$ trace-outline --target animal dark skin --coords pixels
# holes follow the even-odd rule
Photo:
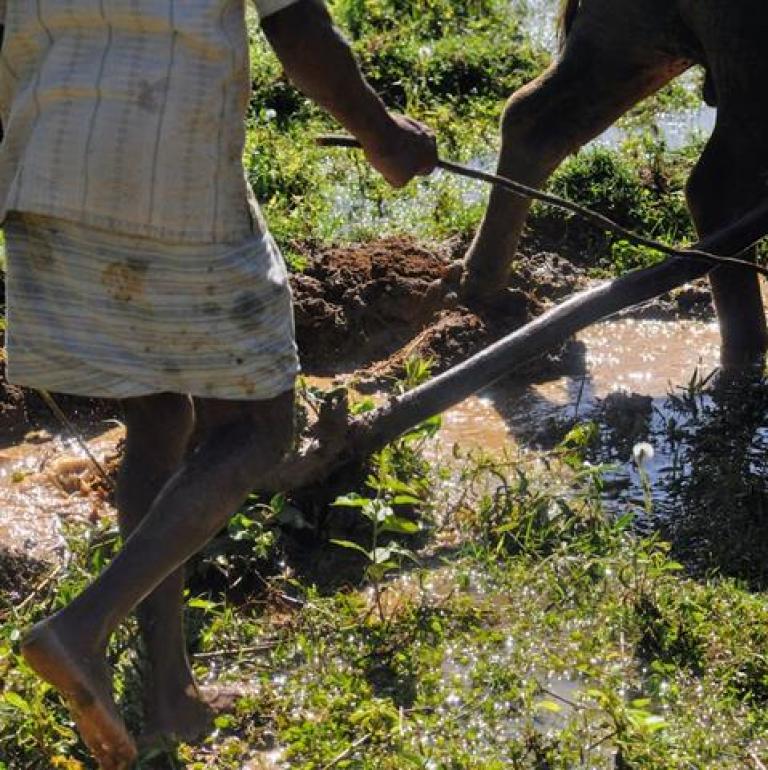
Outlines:
[[[605,130],[625,112],[697,63],[706,67],[705,99],[718,107],[717,126],[689,180],[686,198],[699,235],[703,237],[729,224],[765,197],[765,176],[768,171],[768,108],[761,96],[768,74],[765,42],[768,38],[768,7],[763,0],[747,0],[737,3],[721,0],[567,0],[563,8],[564,49],[546,72],[511,96],[503,114],[499,173],[533,186],[541,186],[565,158]],[[493,193],[485,216],[466,258],[462,284],[465,298],[480,304],[498,301],[499,286],[506,286],[530,204],[497,188]],[[719,269],[710,276],[722,337],[721,358],[724,366],[737,367],[762,361],[768,346],[768,332],[757,277],[731,269]]]

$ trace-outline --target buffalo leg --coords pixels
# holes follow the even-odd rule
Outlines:
[[[499,173],[532,186],[541,186],[567,155],[572,153],[605,130],[634,104],[653,93],[690,66],[691,60],[679,53],[672,53],[669,42],[679,21],[671,12],[659,13],[654,0],[634,0],[630,3],[613,0],[584,0],[559,59],[541,76],[514,94],[505,108],[501,125],[502,145],[498,169]],[[485,217],[466,258],[463,285],[466,298],[482,301],[493,299],[508,283],[509,273],[531,203],[499,188],[493,190]]]
[[[764,181],[755,175],[755,166],[744,162],[744,149],[738,136],[717,128],[689,181],[687,193],[690,208],[699,233],[705,236],[728,224],[759,200],[759,192],[764,193]],[[732,268],[718,268],[709,276],[721,331],[721,363],[726,368],[736,368],[762,362],[768,342],[768,333],[758,278],[754,273]]]
[[[688,190],[689,205],[699,233],[707,235],[738,219],[744,212],[768,197],[768,105],[762,96],[768,77],[768,60],[765,54],[765,41],[768,36],[768,7],[763,0],[745,0],[733,6],[712,0],[701,0],[688,6],[687,21],[701,42],[707,61],[712,90],[718,106],[718,117],[715,130],[689,181]],[[722,336],[721,361],[726,368],[762,363],[768,344],[765,314],[757,275],[730,268],[719,268],[711,274],[711,283]]]

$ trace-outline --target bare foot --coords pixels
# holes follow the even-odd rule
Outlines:
[[[181,694],[169,699],[153,695],[146,708],[145,727],[139,741],[142,751],[180,742],[192,742],[199,739],[209,732],[216,715],[232,711],[236,702],[244,693],[243,688],[235,686],[214,686],[199,688],[190,684]]]
[[[215,713],[206,701],[203,695],[194,685],[190,685],[186,690],[172,698],[165,697],[157,693],[152,693],[145,707],[144,729],[138,741],[142,751],[180,742],[193,742],[207,733],[211,728]]]
[[[34,626],[22,642],[21,652],[26,661],[37,674],[59,691],[70,711],[82,738],[98,762],[101,770],[128,770],[133,764],[137,755],[136,747],[118,712],[111,693],[111,681],[104,658],[81,654],[72,646],[67,646],[53,628],[50,621],[44,621]]]

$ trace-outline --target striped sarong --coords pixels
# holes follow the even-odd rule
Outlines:
[[[5,224],[7,273],[7,375],[10,382],[34,388],[93,397],[128,398],[162,392],[177,392],[205,398],[255,400],[270,399],[292,388],[299,369],[287,270],[270,234],[257,234],[237,244],[178,245],[104,231],[47,217],[11,213]]]

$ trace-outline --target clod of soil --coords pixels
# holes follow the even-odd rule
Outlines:
[[[334,373],[350,362],[360,365],[388,357],[417,334],[443,310],[446,292],[443,283],[451,268],[451,255],[443,248],[422,246],[411,240],[393,238],[357,246],[332,248],[312,255],[307,269],[292,279],[298,342],[305,368],[314,373]]]
[[[449,247],[420,244],[408,238],[390,238],[368,244],[328,249],[311,255],[307,269],[293,278],[297,333],[305,370],[314,374],[334,374],[356,368],[361,379],[374,380],[398,376],[411,355],[432,359],[435,371],[441,371],[459,362],[528,321],[541,308],[542,300],[556,284],[570,288],[579,284],[580,276],[558,282],[553,279],[554,262],[566,263],[549,254],[532,266],[521,266],[501,308],[472,308],[462,305],[459,298],[460,267]],[[531,285],[532,281],[540,291],[538,295]]]

